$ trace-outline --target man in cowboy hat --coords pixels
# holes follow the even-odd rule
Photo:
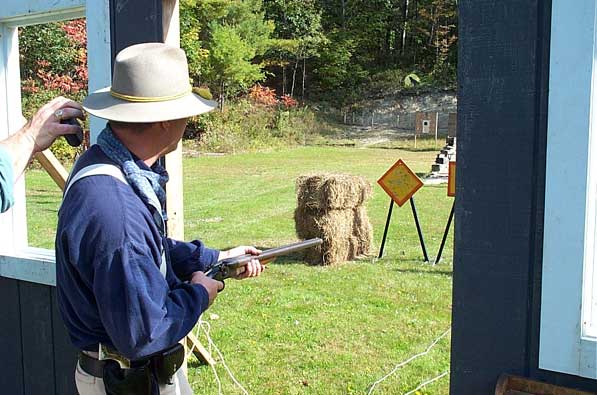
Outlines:
[[[182,50],[160,43],[133,45],[120,52],[115,61],[112,86],[93,93],[85,100],[84,107],[89,113],[109,121],[97,141],[77,162],[71,174],[60,211],[56,245],[58,299],[61,313],[74,345],[81,350],[75,376],[79,394],[192,394],[189,384],[178,369],[184,356],[178,344],[195,326],[200,316],[212,303],[223,284],[203,274],[208,266],[221,259],[243,254],[259,254],[255,247],[240,247],[224,252],[208,248],[199,240],[186,243],[170,239],[165,235],[164,190],[167,174],[157,163],[158,158],[175,149],[184,132],[188,117],[211,111],[217,103],[193,93],[189,80],[186,56]],[[255,258],[240,278],[258,276],[264,268]]]

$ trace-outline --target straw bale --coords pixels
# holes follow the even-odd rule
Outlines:
[[[341,174],[320,174],[299,177],[296,182],[296,188],[299,206],[312,209],[323,210],[351,209],[360,206],[371,196],[372,192],[371,184],[363,177]]]
[[[361,206],[354,210],[354,227],[353,231],[354,235],[359,242],[357,251],[356,255],[368,255],[371,253],[373,240],[373,228],[371,224],[365,207]]]
[[[361,241],[355,236],[353,235],[349,237],[349,241],[348,260],[351,260],[363,254],[360,253],[361,250]]]
[[[352,234],[354,219],[354,214],[353,210],[332,210],[326,211],[309,209],[304,207],[298,207],[295,211],[295,220],[297,233],[299,237],[304,239],[316,237],[321,237],[322,239],[326,237],[330,238],[342,236],[346,237]]]
[[[295,214],[295,220],[297,235],[301,238],[306,239],[318,237],[323,240],[322,246],[311,250],[306,253],[306,261],[313,264],[335,265],[362,255],[367,255],[371,250],[372,236],[372,228],[363,203],[372,195],[371,185],[362,177],[339,174],[322,174],[298,177],[296,184],[298,205]]]
[[[295,211],[295,219],[297,235],[303,239],[318,237],[323,240],[322,246],[308,251],[305,258],[308,263],[315,265],[336,265],[363,255],[368,255],[371,249],[372,230],[365,208],[342,210],[314,210],[299,206]]]

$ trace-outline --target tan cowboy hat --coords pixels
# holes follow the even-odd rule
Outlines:
[[[114,66],[112,86],[93,92],[85,99],[83,106],[86,111],[95,116],[109,120],[136,123],[155,122],[185,118],[212,111],[217,103],[197,93],[190,84],[186,55],[182,49],[160,43],[146,43],[131,46],[124,49],[117,55]]]

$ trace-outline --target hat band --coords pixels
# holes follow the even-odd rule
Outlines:
[[[179,94],[167,96],[155,97],[148,97],[128,95],[122,94],[114,91],[111,88],[110,93],[111,95],[116,98],[131,102],[143,103],[158,102],[162,102],[175,100],[186,96],[192,92],[192,87],[189,87],[189,89]]]

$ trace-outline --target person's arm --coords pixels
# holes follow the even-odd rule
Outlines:
[[[149,247],[139,244],[127,243],[123,246],[94,262],[94,275],[93,288],[102,322],[109,336],[117,350],[130,359],[140,359],[170,347],[178,342],[192,330],[201,314],[205,311],[216,296],[221,283],[208,278],[202,273],[193,275],[190,283],[181,283],[173,289],[169,288],[168,284],[160,272]]]
[[[0,213],[7,211],[14,203],[13,189],[14,177],[10,155],[0,145]]]
[[[30,121],[16,133],[4,140],[0,142],[0,147],[11,157],[12,165],[12,172],[15,179],[21,175],[27,166],[33,155],[46,149],[60,136],[67,134],[73,134],[78,132],[80,128],[72,125],[62,124],[54,112],[59,110],[63,111],[62,119],[77,118],[83,118],[82,107],[77,103],[62,97],[58,97],[40,108]]]
[[[221,260],[247,254],[258,255],[262,251],[250,246],[241,246],[225,251],[207,248],[200,240],[195,240],[191,242],[182,242],[171,239],[167,239],[172,267],[177,276],[183,279],[188,278],[191,273],[199,271],[205,272],[211,265]],[[256,259],[247,264],[243,273],[238,276],[238,279],[243,279],[249,277],[255,277],[260,275],[265,267]]]
[[[167,239],[168,249],[170,256],[170,262],[174,271],[179,278],[188,278],[193,272],[202,271],[206,271],[209,266],[218,261],[220,251],[208,248],[200,240],[196,240],[189,242],[183,242],[172,239]]]

